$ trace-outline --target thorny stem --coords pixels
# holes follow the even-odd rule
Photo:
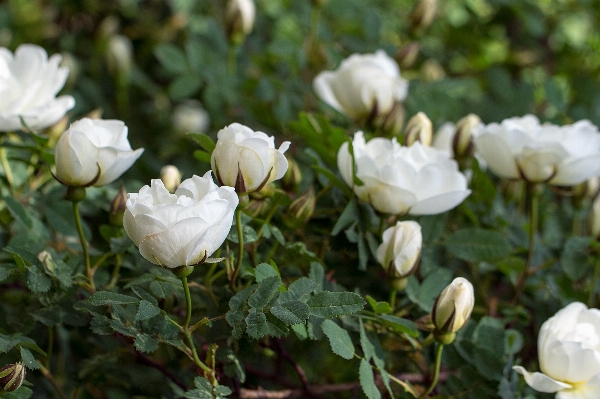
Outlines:
[[[184,323],[182,327],[182,331],[186,338],[188,342],[189,348],[191,352],[194,363],[203,371],[206,377],[212,378],[213,371],[205,364],[199,359],[198,354],[193,341],[192,334],[192,330],[190,330],[189,325],[191,319],[192,307],[190,292],[188,283],[187,276],[182,276],[181,279],[185,295],[187,312]]]
[[[435,360],[435,367],[432,381],[429,387],[424,393],[419,396],[419,399],[425,398],[427,396],[431,393],[437,384],[441,365],[442,354],[444,345],[439,342],[436,349]]]
[[[87,244],[84,234],[79,209],[79,201],[72,201],[73,207],[73,212],[77,230],[83,252],[85,269],[86,276],[88,280],[91,292],[95,292],[94,274],[90,266],[90,262]]]

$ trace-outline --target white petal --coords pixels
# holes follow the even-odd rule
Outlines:
[[[513,366],[513,370],[523,375],[528,385],[534,389],[540,392],[554,393],[572,387],[569,384],[555,380],[542,373],[538,372],[530,373],[521,366]]]

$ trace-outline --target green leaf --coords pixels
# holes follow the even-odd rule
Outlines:
[[[186,74],[177,77],[173,82],[169,85],[168,90],[169,97],[174,100],[177,100],[193,96],[197,92],[200,87],[201,83],[199,76],[192,74]]]
[[[314,170],[322,175],[343,192],[347,198],[353,198],[354,194],[351,188],[341,179],[337,177],[334,173],[327,169],[318,165],[313,165]]]
[[[309,315],[309,308],[307,304],[299,301],[290,301],[292,302],[287,302],[271,307],[271,313],[278,318],[284,322],[288,324],[299,324],[304,322],[308,319]]]
[[[278,289],[281,284],[281,279],[277,276],[265,278],[258,286],[256,290],[248,299],[248,305],[254,308],[261,309],[265,307],[273,300],[274,300],[279,293]]]
[[[310,308],[310,314],[317,317],[324,318],[331,318],[354,313],[359,311],[364,307],[365,303],[363,298],[356,294],[348,292],[331,292],[326,291],[316,294],[310,298],[307,303]]]
[[[271,314],[266,314],[267,326],[267,334],[272,337],[278,338],[286,336],[289,332],[289,329],[286,324]]]
[[[364,393],[370,399],[380,399],[381,395],[375,383],[373,370],[368,362],[364,359],[362,359],[360,364],[359,371],[359,380]]]
[[[18,222],[23,226],[29,230],[32,226],[32,221],[26,208],[22,204],[12,197],[7,196],[2,199],[10,213],[15,219]]]
[[[194,158],[201,162],[203,162],[209,164],[211,163],[211,154],[207,153],[206,151],[200,150],[195,150],[193,153]]]
[[[14,266],[13,266],[9,264],[0,264],[0,282],[5,280],[11,273],[14,269]]]
[[[266,279],[267,278],[271,277],[275,277],[280,278],[279,274],[276,269],[272,266],[266,263],[261,263],[254,269],[256,281],[259,283]]]
[[[343,358],[349,360],[353,358],[355,350],[349,333],[331,320],[327,319],[322,322],[321,327],[326,336],[328,337],[331,348],[334,353]]]
[[[323,266],[317,262],[311,262],[309,274],[309,277],[316,285],[313,292],[317,293],[322,292],[325,280],[325,274]]]
[[[126,235],[121,237],[116,237],[110,238],[110,246],[111,252],[115,253],[116,254],[122,254],[126,252],[129,248],[133,246],[133,243],[129,237],[129,236]]]
[[[23,347],[20,348],[21,359],[25,365],[28,369],[38,369],[41,367],[40,365],[35,359],[32,353],[27,349]]]
[[[481,229],[482,228],[467,228],[458,230],[447,239],[446,244],[448,251],[454,256],[460,259],[470,262],[493,261],[509,256],[511,251],[511,247],[506,237],[497,231]]]
[[[437,268],[428,274],[420,285],[414,276],[409,276],[407,285],[405,290],[409,299],[420,306],[424,310],[430,313],[436,298],[439,294],[450,282],[452,278],[452,271],[445,268]]]
[[[242,229],[243,239],[245,244],[249,244],[254,242],[258,240],[258,235],[256,231],[250,226],[244,225]],[[227,238],[229,240],[235,243],[238,243],[238,239],[237,228],[234,224]]]
[[[229,301],[229,305],[230,309],[234,310],[238,310],[242,309],[243,305],[252,293],[258,288],[258,284],[254,284],[240,291],[232,297]]]
[[[386,325],[393,327],[396,331],[400,332],[405,333],[411,336],[416,337],[418,336],[418,332],[417,327],[414,322],[400,317],[386,314],[384,314],[377,317],[384,320]]]
[[[569,238],[564,245],[564,247],[560,257],[560,263],[564,272],[570,279],[574,281],[578,280],[584,276],[589,274],[593,266],[594,259],[590,255],[590,245],[593,240],[589,237],[583,237],[575,236]]]
[[[296,133],[303,138],[303,140],[311,146],[326,163],[333,167],[337,167],[337,153],[342,144],[348,139],[344,129],[332,126],[328,119],[321,115],[317,115],[308,113],[301,112],[298,120],[289,124],[290,128]]]
[[[135,316],[135,321],[141,321],[149,319],[161,313],[161,309],[144,299],[139,302],[139,306],[138,311]]]
[[[137,350],[144,353],[152,353],[158,349],[158,341],[157,339],[146,334],[140,334],[136,335],[134,345]]]
[[[162,43],[154,48],[154,54],[158,60],[161,65],[171,72],[178,74],[187,72],[188,68],[187,61],[185,55],[182,50],[175,46],[171,44],[166,43]]]
[[[30,290],[34,293],[44,293],[49,291],[51,286],[51,279],[47,275],[33,267],[29,267],[28,269],[27,284]]]
[[[23,385],[14,391],[5,393],[2,397],[5,399],[29,399],[33,396],[33,391],[29,388]]]
[[[233,328],[232,335],[235,339],[240,339],[246,328],[246,322],[245,320],[247,312],[239,311],[238,309],[234,311],[230,311],[226,313],[225,318],[232,328]]]
[[[284,294],[289,294],[286,296],[292,300],[298,300],[306,302],[310,293],[314,292],[318,285],[312,280],[306,277],[302,277],[289,285],[288,291],[282,294],[282,298]],[[280,301],[284,302],[282,299]]]
[[[191,132],[186,135],[198,144],[210,155],[216,146],[216,144],[211,137],[204,133]]]
[[[257,339],[261,338],[267,334],[268,328],[267,324],[266,315],[261,311],[257,309],[250,309],[249,313],[245,320],[247,326],[246,331],[251,338]]]
[[[113,292],[107,291],[100,291],[91,295],[87,300],[88,303],[92,305],[97,306],[120,304],[135,304],[140,303],[138,299],[134,297]]]
[[[350,226],[358,220],[359,216],[359,212],[357,204],[355,199],[352,199],[347,205],[342,213],[336,222],[333,229],[331,233],[332,236],[336,236],[338,234],[343,230]]]
[[[154,306],[158,306],[158,302],[155,297],[152,296],[152,295],[142,288],[138,286],[132,286],[131,289],[137,296],[149,302]]]
[[[359,319],[360,323],[359,322],[360,328],[360,342],[363,353],[366,360],[368,361],[375,356],[375,348],[368,337],[361,318]]]
[[[374,300],[371,296],[367,295],[366,298],[367,301],[375,313],[380,314],[389,314],[393,312],[393,310],[388,302],[379,302]]]

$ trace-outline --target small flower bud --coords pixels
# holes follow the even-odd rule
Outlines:
[[[402,102],[396,102],[389,112],[384,116],[383,121],[379,123],[379,127],[380,127],[382,131],[384,136],[389,137],[396,137],[401,131],[404,124],[404,116],[405,112]]]
[[[38,260],[45,266],[47,270],[53,273],[55,268],[55,265],[53,261],[51,253],[45,250],[39,252],[37,256]]]
[[[286,157],[288,161],[288,168],[281,181],[282,188],[286,191],[295,192],[300,184],[302,179],[302,175],[299,167],[296,161],[291,158]]]
[[[592,210],[590,214],[590,218],[591,232],[592,236],[598,241],[600,241],[600,195],[598,195],[594,201],[592,206]]]
[[[290,205],[283,216],[283,220],[286,225],[291,228],[296,228],[306,223],[313,215],[316,204],[316,197],[312,186],[301,195],[296,198]]]
[[[438,81],[444,78],[446,74],[443,68],[438,61],[433,59],[429,59],[424,62],[420,71],[421,79],[426,82],[431,82]]]
[[[240,44],[243,40],[252,30],[255,20],[255,15],[256,11],[254,1],[252,0],[229,0],[227,4],[225,19],[225,23],[227,35],[232,43],[236,44]]]
[[[415,5],[409,15],[411,30],[419,30],[428,28],[433,22],[437,12],[438,4],[438,0],[419,0]]]
[[[173,111],[172,118],[173,127],[177,133],[182,134],[205,132],[208,128],[210,124],[210,118],[207,112],[199,101],[191,99],[188,99],[175,107]]]
[[[251,198],[243,207],[245,213],[253,218],[261,217],[265,217],[269,212],[271,208],[271,204],[272,202],[270,198],[263,198],[259,199]]]
[[[474,306],[474,290],[472,284],[464,278],[458,277],[453,280],[439,295],[434,304],[432,314],[432,320],[435,326],[436,338],[440,338],[445,344],[450,343],[444,341],[451,336],[457,331],[464,326],[470,317]]]
[[[410,117],[405,129],[404,145],[409,146],[418,141],[427,146],[431,146],[433,135],[433,128],[431,120],[423,112],[419,112],[411,118]]]
[[[413,67],[417,60],[420,50],[420,45],[416,42],[410,42],[400,49],[396,54],[395,58],[401,70],[409,69]]]
[[[26,368],[22,362],[18,362],[13,364],[9,364],[1,368],[0,369],[0,388],[7,392],[11,392],[17,390],[22,384],[24,380],[26,373]]]
[[[376,257],[378,261],[383,267],[388,275],[398,279],[403,279],[413,273],[419,262],[422,245],[422,238],[421,227],[417,222],[411,221],[400,221],[393,226],[385,230],[383,234],[383,243],[377,248]],[[401,284],[399,281],[394,284]],[[401,286],[396,286],[393,288],[398,288]]]
[[[109,216],[109,222],[112,226],[119,227],[123,226],[123,218],[126,207],[127,197],[127,193],[122,184],[120,190],[111,202]]]
[[[119,34],[109,36],[106,52],[106,60],[108,69],[111,74],[117,76],[115,75],[129,76],[133,62],[133,46],[131,41],[127,36]]]
[[[160,173],[160,177],[165,187],[170,193],[174,193],[180,184],[182,175],[178,168],[173,165],[167,165],[162,167]]]
[[[481,123],[481,119],[476,115],[471,113],[458,121],[456,125],[456,130],[452,144],[454,153],[456,158],[470,157],[473,152],[473,144],[472,135],[473,129]]]

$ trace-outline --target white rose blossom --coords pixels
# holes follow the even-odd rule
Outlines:
[[[382,265],[389,275],[399,278],[404,278],[411,274],[417,265],[420,257],[422,246],[422,238],[421,227],[416,221],[398,221],[395,226],[390,227],[384,231],[382,238],[382,244],[377,248],[376,255],[377,261]]]
[[[290,145],[290,141],[283,142],[279,149],[275,149],[274,138],[262,132],[256,131],[238,123],[233,123],[218,132],[216,146],[211,157],[211,165],[220,184],[234,187],[238,193],[246,193],[259,190],[265,185],[271,182],[282,178],[287,170],[288,162],[284,155]]]
[[[556,393],[556,399],[595,399],[600,397],[600,309],[588,309],[583,303],[574,302],[559,311],[553,316],[543,323],[538,336],[538,355],[541,372],[530,373],[520,366],[514,366],[513,369],[524,376],[528,385],[539,392]]]
[[[62,183],[69,186],[85,186],[89,185],[100,186],[110,183],[115,180],[131,167],[143,152],[143,148],[133,151],[127,138],[128,129],[124,122],[117,120],[105,120],[84,118],[73,123],[67,131],[62,134],[55,148],[56,177]]]
[[[471,192],[467,187],[467,178],[459,171],[457,162],[449,158],[448,154],[417,142],[408,147],[401,146],[395,139],[375,138],[367,143],[362,132],[356,132],[352,143],[354,158],[350,155],[348,142],[341,146],[337,158],[338,167],[343,178],[361,200],[370,202],[377,211],[390,214],[401,215],[408,213],[414,215],[430,215],[446,212],[461,203]],[[363,185],[354,184],[353,170],[355,170],[356,177],[362,181]]]
[[[366,119],[373,115],[380,115],[389,113],[397,102],[405,99],[408,91],[408,82],[400,76],[400,70],[396,62],[381,49],[373,54],[354,54],[343,61],[336,71],[323,71],[316,76],[313,82],[313,87],[318,97],[336,110],[356,120]]]
[[[542,125],[534,115],[526,115],[522,117],[515,117],[503,120],[500,124],[496,123],[481,125],[474,140],[476,151],[486,162],[489,168],[500,177],[512,179],[523,179],[532,183],[548,183],[553,185],[568,186],[576,185],[600,173],[600,134],[597,127],[587,120],[582,120],[570,125],[561,126],[553,125]]]
[[[151,185],[142,187],[138,193],[129,194],[124,217],[124,225],[125,231],[139,249],[142,256],[149,261],[167,268],[174,268],[182,266],[191,266],[202,262],[218,249],[226,238],[231,228],[234,213],[239,201],[233,187],[218,187],[213,181],[210,170],[202,177],[194,176],[182,182],[174,194],[168,192],[161,180],[157,179],[152,180]]]
[[[29,129],[44,129],[59,121],[76,104],[74,99],[71,95],[55,96],[63,87],[67,79],[69,71],[66,67],[58,67],[62,56],[56,53],[49,58],[47,52],[39,46],[30,44],[21,44],[14,53],[3,47],[0,47],[0,131],[13,131],[22,129],[21,117]]]

